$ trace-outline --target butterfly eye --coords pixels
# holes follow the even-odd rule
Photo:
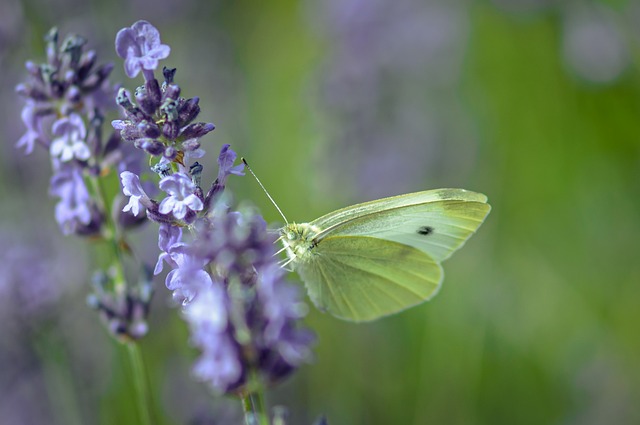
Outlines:
[[[298,236],[296,232],[292,231],[288,231],[286,234],[287,239],[292,240],[297,240],[298,238]]]

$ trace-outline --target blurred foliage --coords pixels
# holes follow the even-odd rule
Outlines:
[[[411,25],[407,40],[427,40],[404,53],[401,43],[385,47],[405,21],[422,2],[406,0],[382,7],[383,2],[225,1],[62,1],[56,6],[37,0],[9,0],[0,5],[0,61],[5,70],[0,89],[0,123],[3,134],[0,192],[3,196],[0,228],[28,234],[43,223],[39,237],[52,239],[59,250],[77,249],[80,243],[60,238],[53,226],[53,202],[46,198],[48,164],[41,151],[25,159],[12,148],[22,131],[20,105],[13,92],[27,58],[42,58],[42,36],[51,25],[85,35],[104,60],[118,63],[113,79],[132,89],[112,48],[116,31],[140,18],[153,22],[173,51],[166,65],[178,67],[178,79],[186,96],[201,96],[202,117],[219,128],[207,138],[210,178],[215,169],[212,159],[222,143],[229,143],[249,161],[290,220],[306,221],[377,192],[382,195],[455,185],[488,194],[493,210],[486,223],[462,251],[445,263],[446,279],[441,293],[431,302],[366,326],[345,323],[311,309],[307,324],[318,333],[317,361],[268,393],[269,404],[289,407],[291,424],[308,424],[324,413],[331,424],[627,424],[640,423],[640,341],[638,335],[640,288],[640,76],[638,72],[639,2],[463,1],[448,3],[455,27]],[[13,395],[0,403],[0,423],[99,424],[134,423],[132,390],[122,348],[113,345],[83,301],[87,282],[77,282],[74,292],[61,299],[52,319],[24,316],[0,324],[0,387]],[[196,354],[189,346],[186,330],[159,277],[150,333],[141,344],[153,391],[154,423],[241,423],[238,402],[212,399],[205,387],[189,379],[189,367]],[[442,72],[452,78],[429,86],[431,63],[446,55],[437,48],[428,63],[410,62],[429,44],[454,31],[462,59]],[[358,122],[358,114],[345,115],[340,103],[326,101],[327,77],[341,66],[358,65],[351,84],[340,86],[346,99],[379,119]],[[236,200],[249,199],[261,208],[267,221],[278,221],[278,215],[251,178],[230,180]],[[571,20],[579,11],[607,17],[601,32],[583,32],[585,44],[568,43]],[[343,29],[356,28],[360,50],[355,65],[338,54],[352,35]],[[139,236],[150,262],[157,253],[152,225]],[[405,144],[418,128],[425,128],[424,144]],[[20,308],[3,296],[2,315]],[[579,66],[611,66],[598,74]],[[621,52],[616,63],[609,55],[613,46]],[[386,25],[384,19],[399,19],[400,25]],[[91,268],[71,261],[64,267]],[[357,86],[368,77],[376,84]]]

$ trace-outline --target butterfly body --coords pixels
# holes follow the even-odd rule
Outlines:
[[[288,256],[292,261],[305,262],[309,260],[314,254],[312,250],[316,243],[315,238],[320,233],[321,229],[308,223],[291,223],[293,224],[288,224],[280,231],[283,243],[285,247]]]
[[[485,195],[460,189],[437,189],[376,200],[355,205],[332,212],[309,223],[288,224],[280,231],[285,250],[294,268],[306,285],[311,299],[317,307],[345,320],[356,321],[368,321],[397,312],[430,299],[438,292],[443,278],[443,271],[440,263],[461,247],[483,222],[490,209]]]

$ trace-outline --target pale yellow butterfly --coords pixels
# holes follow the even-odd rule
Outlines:
[[[356,322],[373,320],[402,310],[430,299],[438,292],[444,276],[440,263],[461,247],[483,222],[490,209],[485,195],[460,189],[437,189],[381,199],[344,208],[325,215],[309,223],[285,225],[281,230],[281,239],[291,263],[306,285],[311,299],[316,306],[339,318]]]
[[[438,292],[444,276],[441,262],[450,257],[481,225],[491,209],[485,195],[461,189],[436,189],[380,199],[351,206],[327,214],[309,223],[289,223],[280,229],[280,239],[294,269],[304,281],[311,299],[318,308],[342,319],[356,322],[369,321],[398,312],[430,299]]]

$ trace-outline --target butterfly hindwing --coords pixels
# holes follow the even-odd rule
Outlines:
[[[321,241],[322,249],[315,252],[313,261],[297,265],[296,269],[306,284],[311,298],[318,308],[328,311],[335,316],[352,321],[368,321],[400,311],[429,299],[438,292],[443,275],[442,268],[437,262],[419,250],[411,246],[383,239],[360,236],[330,236]]]

